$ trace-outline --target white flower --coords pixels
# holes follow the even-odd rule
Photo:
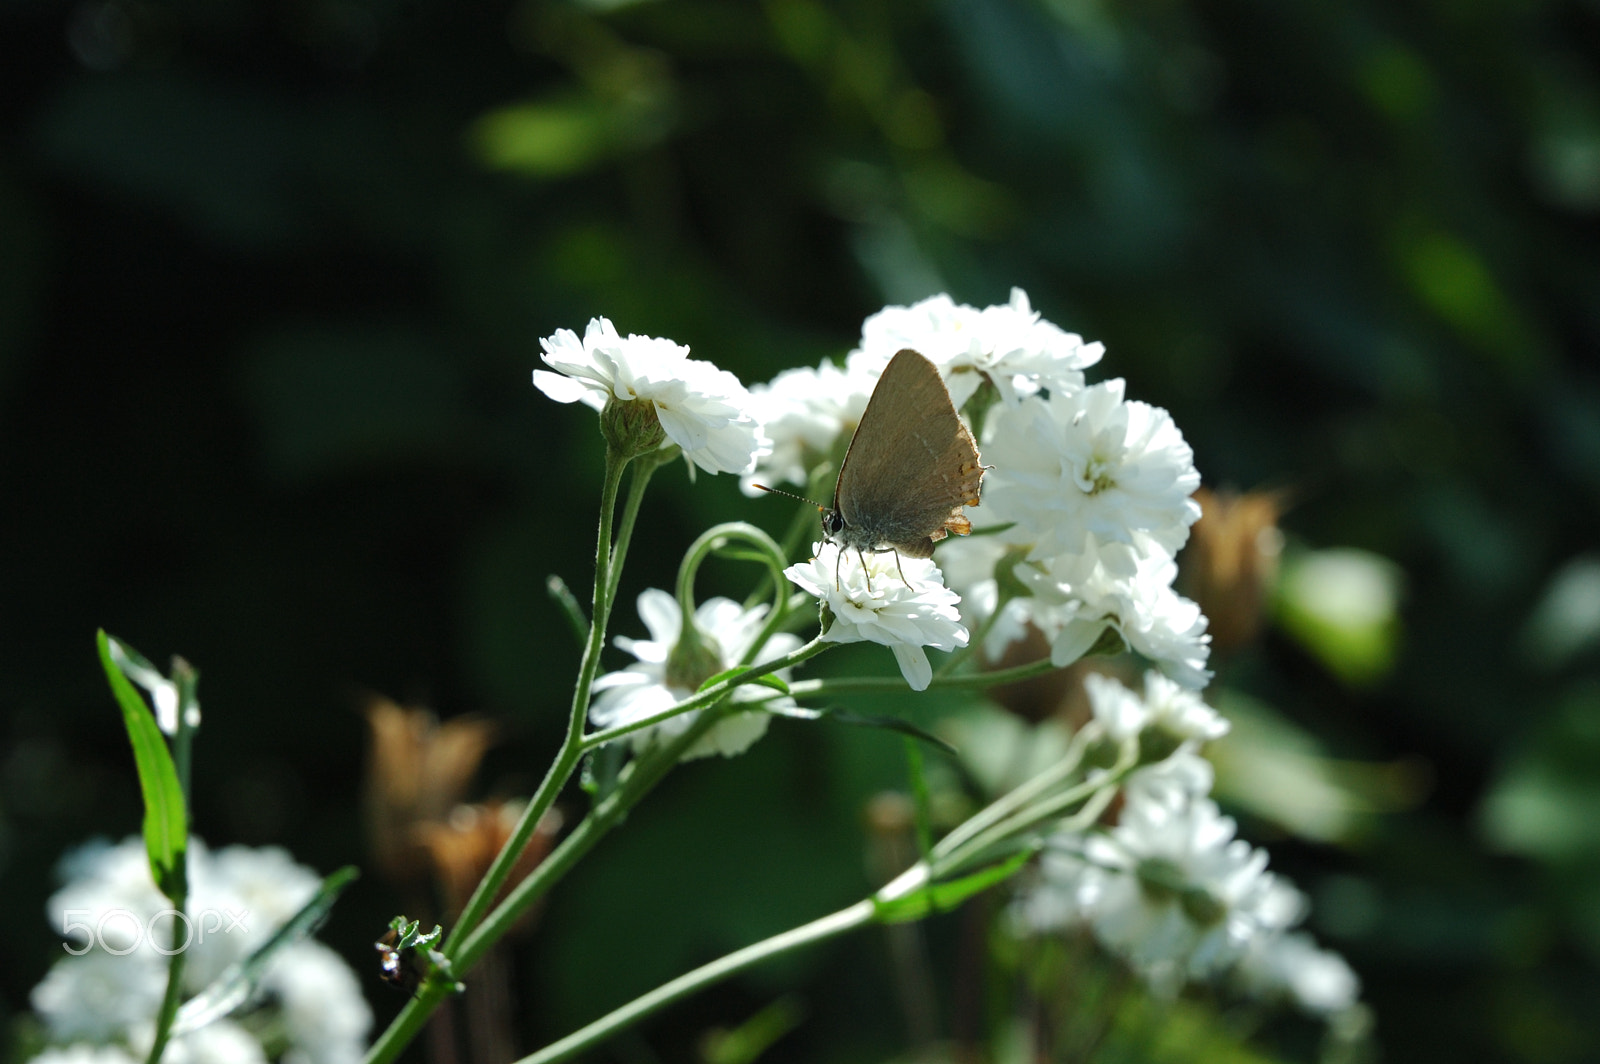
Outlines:
[[[118,1045],[93,1045],[85,1043],[77,1043],[68,1046],[48,1048],[31,1059],[30,1064],[138,1064],[134,1057]]]
[[[186,985],[195,992],[210,984],[228,964],[244,959],[301,909],[318,891],[322,879],[311,869],[298,863],[281,847],[252,848],[236,845],[213,852],[202,851],[198,861],[191,851],[191,898],[189,908],[191,924],[197,935],[185,973]]]
[[[1082,866],[1075,879],[1075,900],[1101,943],[1130,962],[1160,990],[1174,993],[1186,979],[1206,979],[1219,973],[1241,956],[1253,936],[1263,933],[1278,917],[1275,907],[1282,897],[1266,870],[1267,854],[1234,837],[1236,824],[1206,798],[1179,804],[1141,800],[1131,792],[1114,829],[1088,838],[1084,844]]]
[[[675,598],[663,590],[649,588],[638,596],[638,611],[653,639],[640,641],[618,636],[615,645],[637,657],[637,663],[599,678],[593,686],[598,695],[590,708],[591,723],[602,729],[634,722],[659,713],[690,697],[705,679],[739,663],[758,637],[769,608],[763,604],[747,610],[727,598],[714,598],[698,606],[693,620],[703,647],[710,655],[695,676],[669,677],[670,657],[680,641],[682,612]],[[683,755],[686,760],[718,753],[728,757],[742,752],[765,733],[770,715],[765,709],[736,713],[719,722]],[[631,733],[630,738],[636,750],[683,733],[699,713],[693,711],[673,716],[656,725]],[[753,661],[758,664],[784,656],[800,646],[799,638],[787,632],[773,635]],[[771,690],[757,685],[742,685],[734,690],[734,702],[766,697]],[[778,708],[794,707],[793,699],[782,698],[768,704]],[[778,676],[786,678],[789,670],[780,670]]]
[[[1158,730],[1180,743],[1188,741],[1199,742],[1220,738],[1229,730],[1229,723],[1190,690],[1180,686],[1158,672],[1149,671],[1145,674],[1143,696],[1137,695],[1113,677],[1093,672],[1085,677],[1085,687],[1094,717],[1102,723],[1111,737],[1118,740],[1135,736],[1146,729]]]
[[[1033,541],[1032,559],[1082,551],[1091,533],[1102,542],[1130,543],[1144,552],[1176,552],[1188,538],[1189,528],[1200,515],[1199,505],[1190,497],[1200,482],[1191,450],[1167,412],[1141,402],[1123,400],[1124,381],[1114,380],[1080,390],[1027,399],[1015,408],[997,407],[990,416],[982,456],[994,467],[985,485],[984,506],[998,518],[1018,524],[1011,538]]]
[[[791,483],[806,486],[811,470],[829,457],[839,441],[853,433],[877,383],[878,373],[858,369],[842,370],[825,361],[817,369],[801,368],[783,371],[768,384],[755,384],[750,390],[752,409],[771,441],[771,453],[760,457],[754,470],[741,477],[741,487],[748,496],[760,495],[755,483]]]
[[[30,1002],[35,1012],[43,1019],[55,1039],[66,1040],[78,1038],[100,1041],[122,1037],[141,1022],[152,1021],[160,1008],[166,985],[166,962],[149,949],[118,956],[96,948],[80,956],[69,956],[57,961],[31,993]]]
[[[365,1045],[373,1018],[354,973],[339,955],[318,941],[304,940],[283,949],[276,957],[263,981],[263,989],[276,997],[281,1007],[281,1019],[290,1044],[282,1059],[287,1064],[357,1064],[364,1057]]]
[[[949,651],[968,644],[968,631],[960,624],[957,594],[944,586],[941,572],[932,560],[904,557],[890,551],[860,555],[853,551],[841,553],[840,548],[828,542],[814,545],[815,555],[809,562],[793,565],[784,571],[790,580],[820,599],[833,618],[822,640],[841,643],[868,641],[891,647],[905,680],[913,690],[926,690],[933,673],[924,646]]]
[[[1301,931],[1265,937],[1254,943],[1241,960],[1236,970],[1239,983],[1248,994],[1267,1000],[1286,996],[1303,1011],[1314,1016],[1327,1016],[1354,1007],[1360,995],[1360,980],[1340,954],[1318,948],[1311,936]]]
[[[934,296],[908,307],[890,306],[865,320],[860,347],[850,355],[850,367],[879,372],[900,349],[913,348],[939,366],[958,410],[987,377],[1009,405],[1042,389],[1067,393],[1083,386],[1083,370],[1102,358],[1103,345],[1085,344],[1080,336],[1063,331],[1034,312],[1024,291],[1013,287],[1009,303],[978,309],[954,303],[947,294]]]
[[[117,954],[132,947],[155,954],[145,932],[156,914],[170,907],[170,903],[159,891],[152,880],[147,851],[141,836],[133,836],[116,845],[97,838],[65,854],[57,871],[65,884],[49,898],[47,915],[60,934],[79,945],[92,940]],[[195,867],[204,863],[207,856],[203,843],[191,839],[187,859],[193,876]],[[170,931],[170,925],[163,919],[156,926]]]
[[[534,370],[533,383],[550,398],[566,403],[581,401],[601,411],[609,400],[650,402],[667,437],[681,448],[686,458],[707,472],[747,472],[768,445],[760,425],[750,412],[750,397],[734,375],[708,362],[688,359],[688,348],[666,339],[632,335],[622,339],[608,319],[592,319],[581,342],[574,332],[564,329],[541,341],[544,361],[559,373]]]
[[[1195,603],[1177,594],[1172,587],[1177,565],[1165,555],[1145,555],[1126,544],[1099,544],[1090,538],[1089,548],[1080,554],[1061,554],[1042,565],[1022,564],[1014,572],[1035,597],[1027,607],[1028,618],[1051,638],[1053,663],[1062,667],[1077,661],[1094,646],[1107,627],[1115,628],[1128,644],[1186,687],[1200,689],[1210,678],[1204,666],[1209,653],[1209,636],[1205,635],[1206,619]]]
[[[1135,737],[1147,726],[1150,714],[1141,698],[1115,678],[1099,673],[1090,673],[1084,677],[1084,686],[1094,719],[1100,723],[1110,738],[1119,741]]]
[[[1130,772],[1123,782],[1123,789],[1129,801],[1147,801],[1177,805],[1210,795],[1214,782],[1215,773],[1211,762],[1196,753],[1189,744],[1185,744],[1166,758],[1148,765],[1143,765]]]
[[[1221,738],[1230,730],[1229,722],[1191,690],[1157,671],[1147,671],[1144,677],[1144,701],[1150,713],[1150,725],[1181,741],[1205,742]]]
[[[162,1064],[267,1064],[267,1056],[262,1045],[251,1032],[239,1024],[223,1018],[169,1042],[162,1056]],[[147,1022],[130,1033],[129,1042],[139,1053],[140,1059],[146,1059],[154,1036],[154,1022]]]

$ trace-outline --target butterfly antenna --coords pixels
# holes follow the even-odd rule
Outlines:
[[[773,488],[759,483],[753,483],[752,486],[760,490],[771,493],[782,495],[815,506],[821,512],[825,512],[827,508],[803,496],[780,489]]]

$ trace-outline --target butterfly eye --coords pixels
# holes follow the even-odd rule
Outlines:
[[[823,527],[826,534],[830,536],[836,535],[844,528],[844,522],[841,514],[835,510],[830,510],[823,515]]]

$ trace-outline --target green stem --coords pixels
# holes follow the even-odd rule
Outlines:
[[[614,549],[610,561],[610,570],[605,599],[608,605],[614,604],[624,563],[645,491],[654,472],[663,463],[658,450],[634,460],[632,474],[621,520],[618,525]]]
[[[679,703],[650,716],[592,733],[582,739],[581,751],[585,752],[683,713],[705,708],[727,696],[735,687],[749,683],[759,678],[799,664],[838,644],[824,642],[818,637],[787,655],[764,662],[734,676],[723,680]]]
[[[569,710],[567,732],[560,750],[507,841],[474,892],[446,940],[443,952],[453,958],[455,945],[478,924],[498,894],[541,819],[576,768],[581,752],[580,748],[592,684],[599,665],[611,605],[613,516],[618,488],[627,459],[608,446],[600,507],[590,628]]]
[[[1032,678],[1053,671],[1054,667],[1047,658],[1034,662],[995,671],[966,673],[956,676],[943,676],[935,674],[929,688],[962,689],[971,688],[982,689]],[[899,676],[885,677],[843,677],[797,681],[790,685],[795,697],[887,690],[906,690],[905,680]]]
[[[554,1064],[598,1043],[657,1010],[697,991],[774,956],[821,941],[871,922],[876,911],[872,899],[865,899],[847,908],[729,954],[667,983],[541,1050],[520,1060],[515,1064]]]
[[[619,779],[617,787],[600,802],[551,854],[529,874],[461,945],[455,957],[463,968],[469,968],[532,904],[545,894],[590,848],[612,828],[679,762],[683,754],[722,718],[715,707],[708,707],[683,733],[651,749],[630,764]]]
[[[182,991],[182,979],[189,943],[190,925],[183,915],[186,910],[186,898],[173,898],[173,911],[180,915],[174,917],[167,977],[168,981],[160,1010],[156,1021],[155,1034],[146,1064],[158,1064],[168,1043],[171,1029],[181,1003]],[[180,714],[184,707],[180,698]],[[183,726],[180,721],[180,735]]]
[[[582,738],[593,681],[598,669],[618,573],[650,470],[642,468],[635,474],[616,540],[619,547],[613,555],[613,520],[620,481],[629,459],[608,446],[599,515],[591,622],[569,711],[567,732],[559,751],[504,846],[474,892],[447,938],[442,951],[455,962],[466,939],[483,920],[543,817],[578,766],[583,751]],[[451,992],[450,980],[428,979],[368,1051],[365,1064],[388,1064],[410,1043],[439,1003]],[[451,965],[458,977],[471,965]]]
[[[942,859],[995,824],[1001,822],[1069,777],[1078,767],[1089,742],[1098,737],[1100,730],[1091,723],[1080,729],[1074,736],[1065,754],[1060,760],[998,799],[950,832],[934,848],[934,859]]]

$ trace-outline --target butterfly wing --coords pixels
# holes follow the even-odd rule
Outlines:
[[[972,435],[961,421],[934,364],[917,352],[907,349],[896,354],[881,375],[848,450],[836,485],[835,507],[844,520],[849,545],[870,549],[890,545],[910,556],[927,557],[934,541],[943,538],[947,530],[963,532],[971,528],[959,508],[979,503],[983,470]]]

